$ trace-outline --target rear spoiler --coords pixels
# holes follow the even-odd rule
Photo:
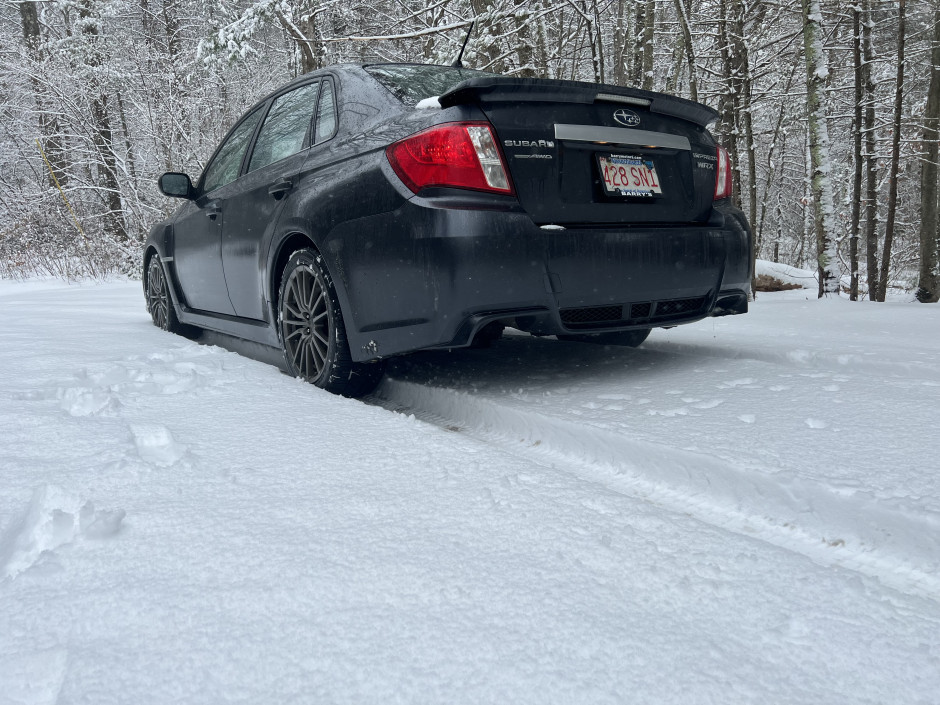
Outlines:
[[[704,127],[719,117],[719,113],[710,107],[678,97],[628,87],[559,80],[505,77],[486,77],[471,79],[460,83],[439,97],[440,104],[444,108],[467,103],[530,102],[561,102],[590,104],[601,102],[646,108],[652,112],[682,119]]]

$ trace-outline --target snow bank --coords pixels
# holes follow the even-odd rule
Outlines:
[[[758,259],[755,266],[755,272],[756,276],[765,275],[788,284],[794,284],[806,289],[816,289],[818,280],[816,272],[792,267],[784,264]]]

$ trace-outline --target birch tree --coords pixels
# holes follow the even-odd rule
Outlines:
[[[802,0],[804,52],[807,80],[807,109],[809,148],[811,159],[811,177],[819,286],[818,297],[839,293],[841,270],[836,245],[833,198],[831,180],[830,142],[827,121],[828,117],[825,90],[825,82],[829,75],[828,60],[822,44],[822,15],[818,0]]]

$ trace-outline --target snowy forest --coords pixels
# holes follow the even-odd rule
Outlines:
[[[397,61],[452,63],[472,25],[463,65],[510,75],[601,82],[667,92],[707,104],[721,113],[713,132],[730,153],[735,175],[735,195],[752,224],[758,257],[820,272],[820,294],[840,285],[854,299],[884,300],[889,291],[907,291],[923,301],[936,301],[940,293],[938,270],[938,122],[940,103],[940,0],[859,0],[854,4],[825,0],[381,0],[250,0],[1,0],[0,19],[0,277],[52,275],[68,278],[139,274],[140,247],[150,226],[179,204],[159,194],[155,178],[168,169],[196,175],[235,119],[255,101],[292,77],[330,64]]]

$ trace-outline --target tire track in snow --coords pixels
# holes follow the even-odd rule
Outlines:
[[[788,347],[777,349],[736,348],[670,340],[658,340],[646,342],[641,350],[645,352],[700,359],[707,358],[732,361],[752,361],[787,366],[797,369],[818,369],[842,372],[870,372],[884,374],[896,373],[899,369],[904,371],[929,372],[940,376],[940,366],[930,359],[916,362],[900,363],[896,361],[883,361],[870,354],[862,354],[857,351],[843,352],[827,352],[797,347]]]
[[[867,575],[900,592],[940,601],[940,517],[897,510],[861,493],[847,495],[825,485],[798,478],[747,470],[706,454],[677,449],[657,443],[629,438],[609,431],[508,406],[464,392],[387,378],[369,402],[393,411],[414,414],[416,418],[450,430],[458,430],[485,443],[543,465],[564,466],[584,478],[601,483],[612,490],[640,498],[729,531],[749,536],[804,555],[820,564],[845,568]]]

